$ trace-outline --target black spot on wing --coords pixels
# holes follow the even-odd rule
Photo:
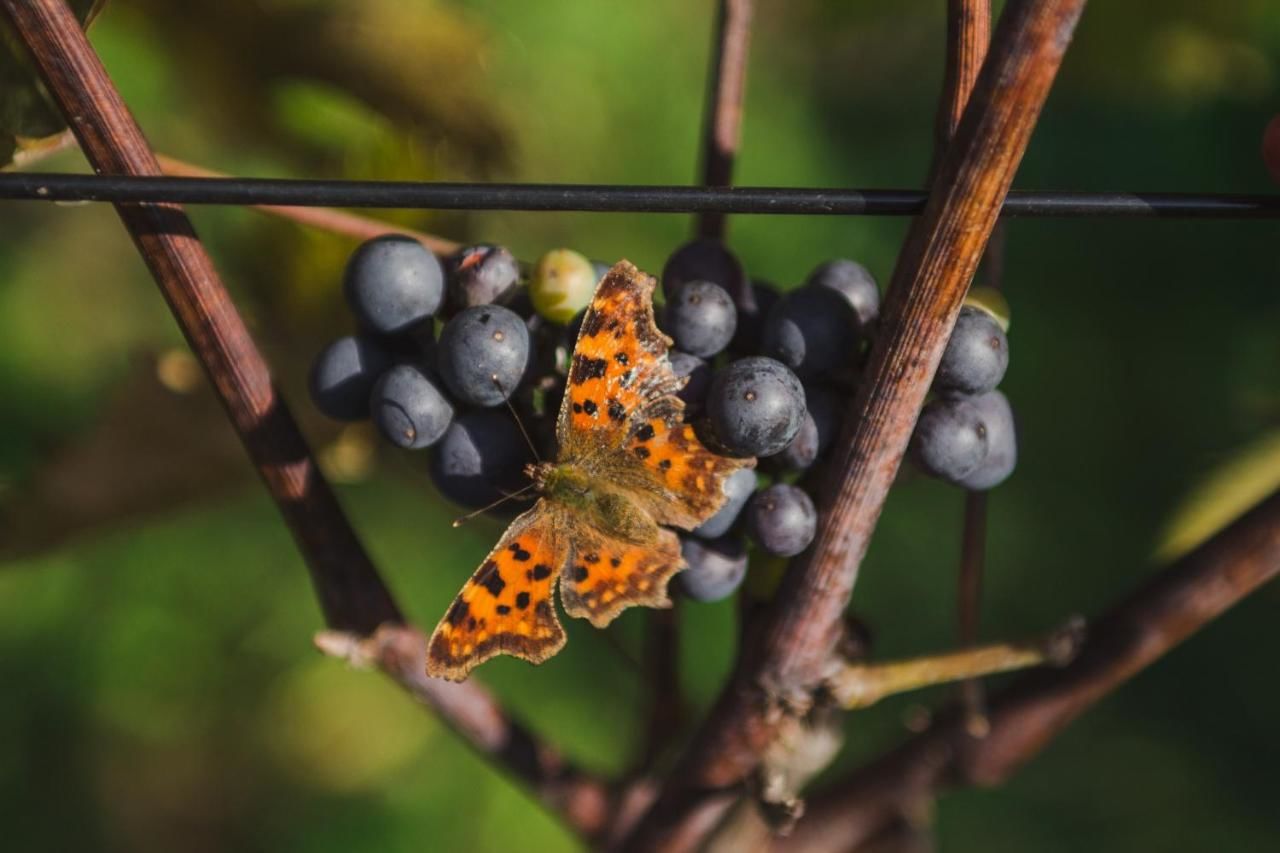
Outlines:
[[[607,407],[608,417],[616,422],[622,422],[626,416],[625,408],[616,399],[609,399]]]
[[[591,310],[585,318],[582,326],[581,335],[584,337],[593,337],[599,333],[605,322],[605,317],[601,311]]]
[[[570,374],[570,383],[575,384],[581,384],[591,379],[604,377],[607,367],[607,360],[589,357],[579,353],[575,354]]]
[[[527,608],[530,601],[530,597],[528,591],[523,591],[517,595],[515,603],[518,609],[523,610]]]
[[[490,559],[482,567],[476,578],[477,584],[484,587],[494,598],[498,597],[506,584],[499,572],[497,564]]]
[[[455,627],[468,617],[469,609],[469,605],[458,597],[449,610],[446,618],[450,625]]]

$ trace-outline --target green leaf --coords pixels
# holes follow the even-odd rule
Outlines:
[[[66,128],[66,124],[44,87],[16,33],[5,19],[0,18],[0,167],[10,164],[18,151],[39,145],[42,140],[60,133]],[[105,0],[70,0],[70,4],[85,29],[105,4]]]
[[[1157,545],[1156,556],[1160,561],[1171,561],[1190,551],[1215,534],[1280,487],[1280,429],[1242,448],[1208,474],[1184,499],[1172,515]]]

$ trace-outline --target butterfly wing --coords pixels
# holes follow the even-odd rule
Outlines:
[[[433,633],[428,646],[427,675],[457,681],[463,680],[474,666],[498,654],[510,654],[537,664],[558,652],[566,638],[552,603],[553,587],[571,551],[557,509],[545,499],[515,519],[491,553],[464,586]]]
[[[687,381],[674,375],[666,354],[671,342],[655,325],[652,296],[656,281],[626,261],[620,261],[602,279],[584,318],[572,360],[558,424],[561,461],[579,464],[588,472],[620,487],[658,522],[691,529],[716,512],[724,501],[723,480],[737,468],[754,466],[754,459],[735,459],[714,454],[701,444],[690,426],[683,423],[684,403],[675,395]]]
[[[562,603],[570,616],[587,618],[595,627],[605,627],[626,607],[637,605],[662,608],[671,606],[667,591],[668,580],[683,566],[677,535],[669,530],[661,530],[655,542],[639,545],[622,541],[590,528],[575,531],[571,559],[565,566],[560,586]]]

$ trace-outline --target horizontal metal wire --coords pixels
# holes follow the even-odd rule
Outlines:
[[[922,191],[894,189],[827,189],[744,187],[642,186],[341,181],[240,178],[135,177],[68,174],[0,173],[0,199],[21,200],[120,202],[168,202],[189,204],[314,206],[482,210],[571,211],[651,213],[707,213],[806,215],[915,215],[922,210],[926,196]],[[1140,192],[1010,192],[1002,214],[1020,217],[1069,217],[1092,216],[1197,218],[1280,218],[1280,195],[1211,194]]]

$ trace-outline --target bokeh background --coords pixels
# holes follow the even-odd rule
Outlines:
[[[309,641],[321,622],[298,554],[189,358],[160,298],[110,208],[0,202],[0,823],[8,850],[573,850],[568,833],[386,681],[318,656]],[[90,35],[156,149],[204,167],[260,176],[682,183],[694,180],[713,3],[675,0],[603,5],[560,0],[111,0]],[[1039,632],[1074,611],[1092,615],[1156,570],[1172,535],[1188,538],[1278,475],[1280,292],[1274,222],[1028,220],[1009,223],[1005,284],[1013,312],[1008,392],[1020,420],[1021,465],[991,499],[990,562],[983,631],[989,639]],[[946,850],[1273,849],[1280,836],[1275,629],[1280,590],[1266,588],[1087,715],[1005,788],[948,795],[935,812],[939,841]],[[1088,7],[1015,185],[1029,189],[1269,191],[1257,149],[1264,124],[1280,103],[1280,13],[1268,2],[1126,1]],[[942,2],[848,3],[759,3],[738,179],[749,185],[918,187],[928,167],[944,40]],[[388,452],[361,429],[341,430],[310,412],[303,389],[307,361],[325,340],[348,329],[338,283],[352,241],[238,209],[191,211],[367,543],[412,618],[429,628],[500,530],[496,521],[450,529],[455,512],[432,494],[423,456]],[[511,708],[583,764],[606,772],[627,766],[639,744],[643,688],[625,653],[639,649],[641,619],[631,612],[604,636],[573,623],[566,651],[539,669],[500,659],[480,676]],[[894,490],[853,599],[884,657],[944,648],[951,642],[961,494],[907,474]],[[687,216],[385,212],[386,219],[459,239],[501,242],[526,259],[558,244],[655,270],[692,227]],[[887,218],[736,217],[730,239],[751,274],[790,287],[824,258],[853,257],[887,280],[906,222]],[[731,658],[732,604],[683,607],[683,688],[699,709],[715,695]],[[946,698],[940,690],[893,700],[849,718],[845,766],[899,741],[912,710]],[[78,154],[64,153],[40,168],[83,169]]]

